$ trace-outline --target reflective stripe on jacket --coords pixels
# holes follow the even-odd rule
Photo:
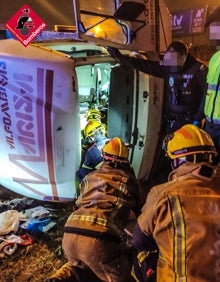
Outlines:
[[[220,51],[219,51],[214,54],[210,60],[209,64],[209,68],[207,76],[208,88],[205,101],[205,106],[204,110],[205,114],[209,121],[219,123],[220,121]]]
[[[159,248],[160,253],[157,266],[157,281],[160,282],[193,282],[197,281],[201,282],[220,281],[220,181],[220,177],[209,178],[211,170],[203,164],[196,164],[188,163],[182,165],[175,171],[171,173],[170,179],[167,183],[156,186],[152,189],[148,195],[147,200],[138,219],[138,223],[142,232],[146,235],[146,239],[154,238]]]
[[[113,235],[120,236],[124,228],[130,222],[130,216],[134,213],[131,211],[139,205],[139,185],[132,168],[128,165],[121,165],[117,167],[111,166],[106,163],[103,163],[100,168],[87,175],[82,181],[80,194],[76,202],[78,209],[73,212],[69,217],[65,226],[80,228],[86,230],[92,230],[102,232],[106,232]]]

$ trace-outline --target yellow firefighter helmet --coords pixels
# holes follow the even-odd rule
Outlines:
[[[164,148],[168,157],[173,160],[179,158],[191,155],[200,154],[207,154],[212,156],[216,156],[217,152],[212,139],[207,132],[206,132],[195,125],[191,124],[186,124],[172,134],[167,135],[164,140]]]
[[[111,139],[103,146],[102,153],[102,155],[104,159],[104,160],[118,162],[128,162],[128,149],[124,142],[118,137],[115,137]]]

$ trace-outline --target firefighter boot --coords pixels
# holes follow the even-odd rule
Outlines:
[[[73,265],[69,262],[68,262],[61,266],[61,268],[57,270],[55,274],[54,274],[49,278],[45,281],[48,282],[79,282],[79,277]]]

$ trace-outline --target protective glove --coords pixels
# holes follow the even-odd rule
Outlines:
[[[196,120],[194,120],[192,124],[197,126],[200,127],[200,122]]]
[[[108,47],[110,46],[106,47],[107,50],[111,57],[112,56],[114,58],[119,59],[122,55],[118,49],[113,47]]]

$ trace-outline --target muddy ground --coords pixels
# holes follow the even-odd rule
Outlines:
[[[38,232],[29,232],[34,239],[33,244],[26,246],[18,245],[18,249],[11,255],[0,253],[0,282],[41,282],[45,281],[51,275],[64,263],[66,262],[61,246],[63,231],[63,227],[66,220],[72,210],[72,203],[64,204],[56,203],[50,204],[45,207],[51,208],[54,216],[53,220],[56,222],[56,225],[46,233]],[[16,194],[0,186],[0,201],[6,201],[17,198],[23,198],[24,196]],[[46,202],[35,202],[35,205],[46,205]],[[24,230],[19,229],[18,234],[24,233]]]

